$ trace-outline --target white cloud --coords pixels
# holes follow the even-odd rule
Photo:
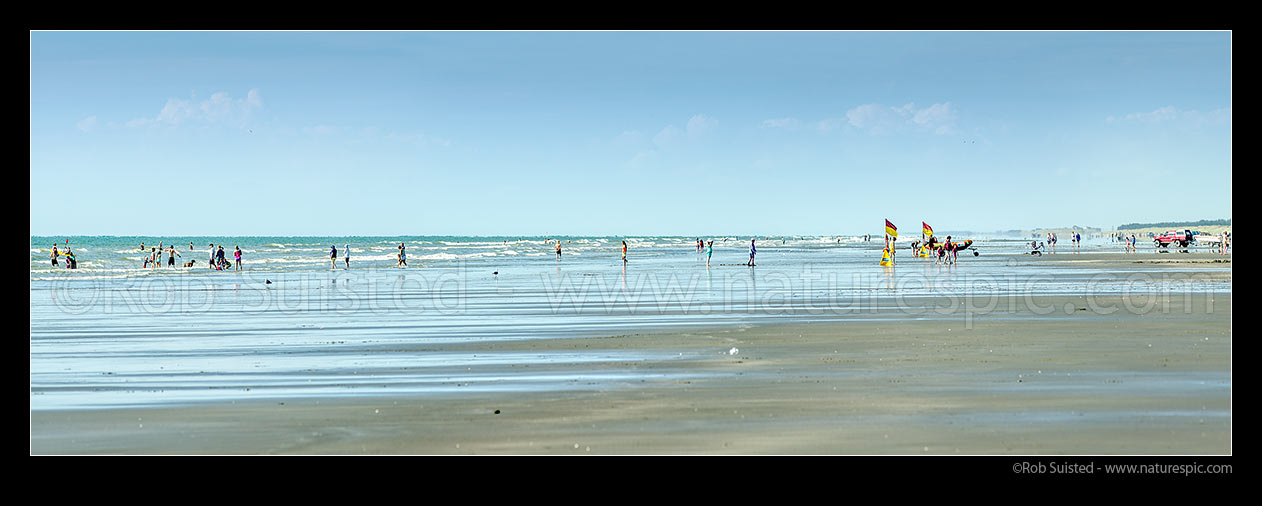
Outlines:
[[[865,104],[850,110],[846,113],[848,124],[857,128],[864,129],[878,128],[891,122],[890,118],[893,108],[886,108],[877,104]]]
[[[636,169],[643,168],[657,160],[657,152],[653,150],[648,151],[642,151],[637,153],[628,163],[629,166]]]
[[[235,99],[225,92],[216,92],[208,99],[197,102],[195,97],[187,99],[170,98],[159,113],[156,118],[137,118],[125,123],[130,127],[141,127],[156,124],[163,124],[175,126],[186,123],[226,124],[230,126],[243,127],[248,123],[254,112],[263,107],[263,100],[258,89],[250,89],[245,99]]]
[[[955,121],[958,115],[953,105],[949,101],[924,108],[917,108],[912,102],[896,107],[884,106],[880,104],[863,104],[846,112],[847,125],[874,133],[890,133],[906,131],[926,131],[941,135],[953,133]]]
[[[652,138],[655,145],[662,146],[666,146],[673,143],[677,139],[682,136],[684,132],[674,125],[668,125],[656,135]]]
[[[794,118],[779,118],[777,119],[772,119],[764,120],[762,126],[765,128],[794,128],[799,127],[800,121]]]
[[[263,101],[260,93],[258,89],[252,89],[247,92],[247,97],[246,102],[252,106],[257,107],[263,107]]]
[[[213,122],[218,121],[232,114],[235,105],[227,93],[219,92],[212,95],[210,99],[200,104],[200,111],[207,120]]]
[[[934,104],[928,108],[917,111],[913,117],[913,122],[919,125],[932,128],[954,121],[956,115],[952,109],[950,103],[945,103],[941,104]]]
[[[815,123],[814,128],[821,131],[830,131],[838,129],[841,127],[841,121],[838,119],[826,119]]]
[[[1154,123],[1176,119],[1179,116],[1177,110],[1171,106],[1165,106],[1157,109],[1151,112],[1127,114],[1126,119],[1147,123]]]
[[[86,132],[90,132],[96,126],[97,120],[96,116],[92,116],[85,118],[77,123],[76,126],[80,131]]]
[[[385,137],[389,140],[410,143],[418,143],[427,140],[426,136],[422,133],[407,133],[391,132]]]
[[[1231,107],[1217,109],[1204,113],[1202,118],[1205,122],[1218,124],[1219,123],[1231,123]]]
[[[715,119],[702,114],[697,114],[688,121],[686,128],[689,135],[702,135],[714,128],[719,122]]]
[[[416,145],[437,145],[447,147],[451,144],[451,140],[432,137],[422,132],[409,133],[391,132],[384,137],[388,140]],[[372,135],[371,129],[367,129],[362,133],[366,137]]]
[[[771,169],[775,169],[780,167],[780,161],[776,159],[772,158],[760,158],[754,161],[753,166],[758,169],[762,169],[764,170]]]
[[[157,122],[178,125],[191,118],[197,114],[196,109],[190,100],[170,99],[159,114],[155,121]]]
[[[332,135],[340,131],[337,127],[326,125],[318,125],[313,127],[305,127],[301,130],[304,134],[322,136]]]
[[[811,123],[807,123],[792,117],[769,119],[763,121],[762,128],[771,128],[793,130],[808,129],[826,132],[838,129],[842,126],[842,121],[838,119],[832,118],[822,120]]]
[[[613,144],[621,146],[634,146],[640,144],[644,139],[644,135],[640,132],[636,130],[629,130],[621,133],[613,139]]]
[[[1180,110],[1173,106],[1164,106],[1149,112],[1143,112],[1127,114],[1120,120],[1112,116],[1106,117],[1107,122],[1123,121],[1153,124],[1176,122],[1183,126],[1196,127],[1229,123],[1231,119],[1231,108],[1222,108],[1204,112],[1193,110]]]
[[[703,136],[714,129],[719,123],[718,119],[701,114],[696,114],[688,120],[683,129],[672,124],[665,127],[657,134],[652,138],[652,142],[660,147],[665,147],[676,143],[684,137],[698,137]]]

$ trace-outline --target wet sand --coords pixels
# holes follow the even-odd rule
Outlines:
[[[1087,250],[1077,254],[1070,250],[1059,249],[1057,253],[1038,256],[1030,255],[999,255],[1010,259],[1032,262],[1045,262],[1054,265],[1061,265],[1079,263],[1087,263],[1103,267],[1122,273],[1130,267],[1140,265],[1180,266],[1192,269],[1200,267],[1231,267],[1231,255],[1222,255],[1204,248],[1180,252],[1146,249],[1141,248],[1137,253],[1102,252]]]
[[[1231,453],[1231,299],[1229,293],[1172,294],[1154,297],[1096,296],[1015,297],[987,310],[947,314],[931,319],[907,319],[905,311],[878,311],[866,318],[824,318],[811,322],[657,331],[617,336],[437,345],[438,351],[517,350],[543,353],[601,349],[667,352],[679,359],[530,366],[502,365],[504,374],[565,372],[574,375],[574,390],[535,392],[475,392],[429,396],[311,398],[203,404],[182,407],[31,411],[31,454],[794,454],[1021,454],[1124,455],[1225,454]],[[627,381],[583,389],[582,377],[586,373],[626,372]],[[927,298],[906,302],[911,306],[945,308],[964,303],[955,299]],[[1090,261],[1134,262],[1111,256]]]

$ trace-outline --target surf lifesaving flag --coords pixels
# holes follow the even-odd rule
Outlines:
[[[933,235],[933,231],[931,227],[926,223],[922,222],[923,230],[923,234],[927,237],[932,237]]]
[[[895,226],[887,219],[885,221],[885,230],[886,234],[897,238],[897,230]]]

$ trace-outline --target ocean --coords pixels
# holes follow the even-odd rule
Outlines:
[[[848,319],[967,319],[973,309],[1002,317],[1004,304],[1031,294],[1128,295],[1177,291],[1196,293],[1230,292],[1230,281],[1195,280],[1158,265],[1119,277],[1089,262],[1043,262],[1028,254],[1028,239],[978,238],[953,266],[913,257],[902,240],[894,267],[881,267],[882,237],[757,237],[756,267],[747,267],[750,236],[716,236],[709,268],[693,237],[32,237],[30,261],[30,381],[32,410],[164,405],[309,396],[436,395],[485,390],[601,388],[633,382],[636,370],[598,376],[484,373],[494,365],[544,366],[557,363],[667,361],[672,358],[642,351],[542,353],[432,351],[432,345],[628,334],[661,330]],[[223,244],[228,260],[237,246],[243,251],[243,271],[207,269],[210,244]],[[144,248],[177,245],[177,267],[144,268]],[[1097,237],[1084,242],[1082,254],[1123,256],[1120,244]],[[78,269],[51,266],[48,255],[52,245],[75,252]],[[928,306],[913,301],[946,296],[950,305]],[[407,267],[395,265],[400,242],[406,245]],[[1068,241],[1060,243],[1057,256],[1073,254]],[[328,257],[332,246],[339,251],[335,268]],[[628,262],[621,261],[622,240],[628,244]],[[555,240],[561,240],[562,256],[555,255]],[[350,268],[342,262],[349,244]]]

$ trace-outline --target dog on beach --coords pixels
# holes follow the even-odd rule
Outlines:
[[[195,261],[196,260],[191,260],[188,262],[184,263],[184,267],[191,267],[194,265]]]

